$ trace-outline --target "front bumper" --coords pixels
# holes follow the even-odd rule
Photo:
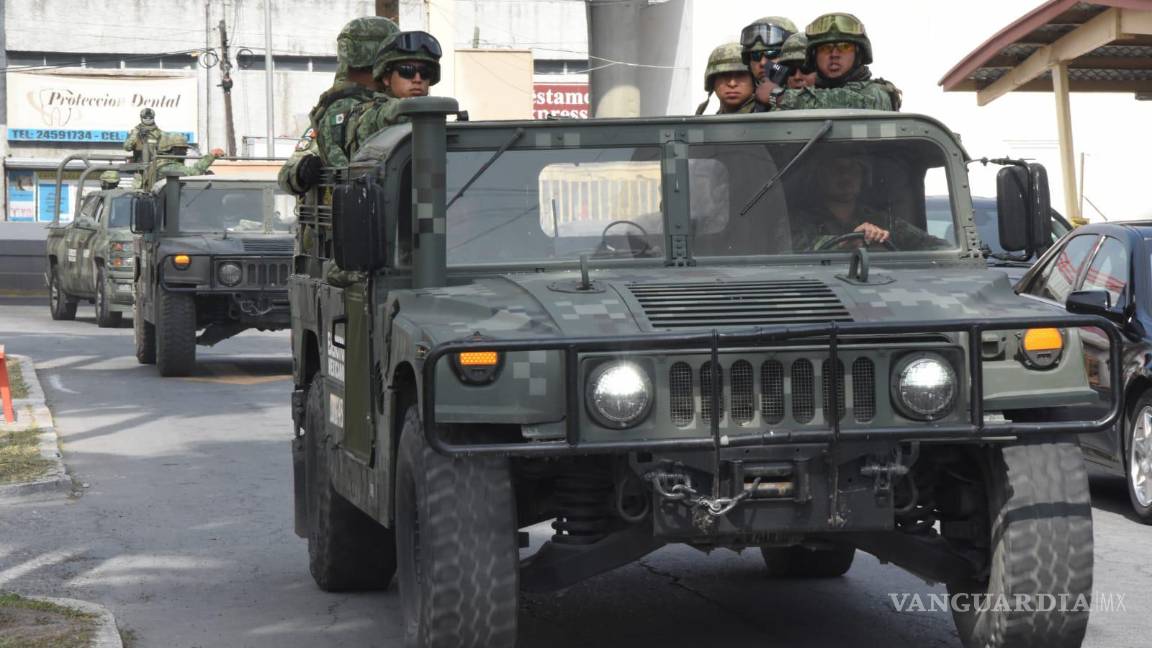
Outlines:
[[[1022,319],[971,319],[905,323],[836,323],[795,326],[761,327],[737,331],[563,339],[458,341],[440,344],[429,351],[422,367],[422,408],[424,432],[430,446],[444,455],[498,454],[512,456],[547,456],[644,451],[720,450],[729,448],[848,442],[961,441],[1000,440],[1040,434],[1082,434],[1106,430],[1118,420],[1122,406],[1120,394],[1113,392],[1106,413],[1099,419],[1049,422],[993,422],[985,419],[984,362],[980,342],[984,332],[1047,327],[1068,328],[1095,327],[1109,336],[1111,384],[1121,384],[1120,337],[1112,324],[1101,317],[1068,315]],[[842,361],[840,347],[844,336],[920,334],[959,333],[968,337],[963,367],[967,376],[966,413],[956,420],[898,426],[878,425],[843,425],[837,416],[817,426],[762,425],[758,429],[722,434],[718,417],[711,417],[708,433],[688,437],[609,440],[582,438],[581,424],[580,358],[583,354],[651,352],[706,348],[715,366],[720,366],[720,351],[734,348],[766,350],[788,344],[827,338],[827,357],[834,367]],[[482,349],[502,352],[531,351],[552,351],[562,353],[565,388],[564,440],[516,443],[474,443],[449,439],[436,419],[437,364],[452,353]],[[838,411],[840,394],[834,388],[827,391],[828,410]],[[721,391],[712,389],[710,412],[721,411]]]

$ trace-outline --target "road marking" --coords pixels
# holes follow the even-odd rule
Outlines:
[[[52,565],[64,562],[77,554],[76,550],[58,550],[39,555],[21,564],[16,565],[0,572],[0,585],[4,585],[34,571],[48,567]]]
[[[70,394],[78,394],[79,392],[70,389],[63,386],[62,380],[58,374],[53,374],[48,376],[48,382],[54,389]]]

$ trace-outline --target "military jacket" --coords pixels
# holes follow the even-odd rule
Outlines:
[[[805,252],[818,250],[820,246],[837,237],[853,232],[855,228],[867,222],[890,231],[890,241],[899,250],[919,250],[945,248],[952,246],[947,242],[931,235],[902,219],[891,219],[884,212],[859,204],[852,218],[848,223],[837,220],[823,206],[814,211],[796,214],[792,222],[792,248],[794,252]]]
[[[123,144],[123,150],[133,152],[141,152],[146,144],[154,155],[163,131],[159,127],[154,124],[150,126],[141,123],[132,129]],[[134,160],[142,159],[140,155],[135,155]]]
[[[354,108],[361,103],[372,100],[374,92],[357,84],[345,81],[336,84],[322,95],[310,114],[311,126],[315,133],[317,150],[325,166],[347,166],[349,159],[345,146],[348,133],[348,120]]]
[[[786,90],[781,96],[777,106],[778,110],[803,109],[826,109],[830,108],[849,109],[864,109],[894,111],[899,109],[898,101],[899,91],[894,85],[881,79],[874,79],[863,81],[849,81],[838,87],[832,88],[810,87]]]
[[[354,156],[362,144],[378,131],[407,119],[396,114],[400,101],[388,93],[384,92],[375,94],[370,102],[363,103],[354,111],[353,120],[347,136],[346,149],[350,157]]]
[[[192,165],[186,165],[173,160],[160,165],[151,164],[145,173],[143,188],[151,188],[159,179],[171,174],[182,175],[200,175],[206,172],[216,159],[215,155],[209,154],[200,158]]]
[[[307,158],[318,156],[319,152],[315,137],[315,130],[310,127],[301,137],[293,153],[280,169],[278,175],[278,185],[284,192],[297,195],[305,194],[311,187],[304,185],[299,175],[300,166],[304,163]]]

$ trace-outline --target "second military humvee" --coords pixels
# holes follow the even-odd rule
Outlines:
[[[383,587],[397,574],[407,645],[514,646],[520,590],[556,590],[639,558],[666,543],[761,552],[770,575],[816,578],[845,574],[859,549],[948,587],[964,646],[1080,646],[1087,622],[1094,550],[1088,484],[1076,434],[1105,429],[1119,414],[1119,395],[1101,401],[1086,380],[1077,329],[1096,326],[1112,339],[1112,371],[1118,371],[1116,331],[1100,316],[1065,314],[1014,295],[1004,274],[986,267],[972,216],[965,153],[951,131],[930,118],[909,114],[841,111],[564,122],[445,123],[455,101],[421,97],[402,104],[410,122],[381,131],[300,208],[300,249],[291,283],[296,532],[307,538],[311,574],[325,591]],[[1046,239],[1047,187],[1042,167],[1020,163],[1000,173],[1001,244],[1008,250],[1033,250]],[[925,235],[926,197],[946,194],[954,229],[946,238]],[[834,227],[846,205],[851,216],[891,231],[891,241],[865,248],[865,233]],[[530,556],[527,528],[550,520],[552,537]],[[1078,419],[1068,407],[1096,406],[1100,419]]]
[[[68,163],[74,159],[84,162],[77,187],[77,199],[71,223],[60,223],[58,208],[56,219],[49,225],[46,240],[46,280],[49,288],[51,317],[58,320],[74,319],[80,299],[91,301],[95,306],[96,322],[99,327],[114,327],[120,325],[123,313],[131,313],[133,305],[134,237],[130,229],[130,190],[122,188],[84,192],[85,183],[94,174],[106,170],[131,171],[139,169],[139,165],[125,164],[123,157],[88,154],[67,156],[58,169],[55,195],[59,197],[64,189],[62,176]]]
[[[292,229],[295,221],[293,199],[279,191],[274,180],[265,174],[249,176],[242,175],[167,176],[149,191],[135,194],[131,228],[139,234],[136,265],[135,338],[137,360],[145,364],[155,363],[162,376],[188,375],[194,367],[196,344],[210,346],[249,329],[278,330],[289,327],[287,288],[293,253]]]

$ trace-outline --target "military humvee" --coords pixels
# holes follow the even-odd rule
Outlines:
[[[210,346],[248,329],[277,330],[289,327],[287,280],[291,270],[295,214],[291,196],[282,194],[268,175],[167,176],[147,192],[133,194],[132,230],[138,233],[135,291],[135,340],[137,360],[145,365],[155,363],[162,376],[188,375],[194,367],[196,344]]]
[[[95,304],[97,326],[114,327],[120,325],[123,313],[132,313],[134,263],[133,236],[130,230],[130,190],[121,188],[84,192],[86,181],[100,171],[115,170],[128,174],[139,169],[140,165],[125,163],[125,157],[90,154],[78,154],[67,157],[58,167],[55,196],[60,196],[63,188],[62,178],[66,165],[73,160],[81,160],[85,167],[80,174],[74,211],[71,223],[60,223],[58,208],[56,218],[47,226],[46,251],[46,281],[49,288],[51,317],[57,320],[70,320],[75,318],[79,300],[84,299]]]
[[[326,186],[300,206],[300,248],[290,286],[295,388],[293,396],[296,533],[307,538],[311,574],[325,591],[385,587],[397,572],[408,645],[515,645],[519,590],[556,590],[639,558],[666,543],[761,552],[770,575],[815,578],[843,575],[860,549],[938,583],[970,604],[953,606],[965,646],[1079,646],[1088,610],[1031,611],[971,602],[1088,595],[1092,579],[1092,527],[1087,480],[1075,433],[1103,429],[1117,418],[1119,397],[1101,398],[1087,386],[1077,328],[1098,326],[1113,340],[1112,371],[1117,371],[1115,331],[1099,316],[1062,314],[1015,296],[1004,274],[986,267],[972,216],[964,150],[952,132],[930,118],[909,114],[838,111],[686,118],[445,124],[456,105],[450,98],[405,99],[407,122],[370,138],[347,168],[330,170]],[[1012,163],[1000,173],[1001,244],[1008,250],[1030,250],[1046,240],[1047,186],[1042,167]],[[863,233],[807,236],[851,198],[862,215],[894,233],[883,246],[862,247]],[[956,233],[947,238],[924,236],[926,196],[946,194]],[[526,528],[549,521],[554,534],[531,556]],[[837,159],[858,162],[856,179],[828,182]],[[1101,418],[1083,421],[1068,412],[1073,405],[1097,406]]]

